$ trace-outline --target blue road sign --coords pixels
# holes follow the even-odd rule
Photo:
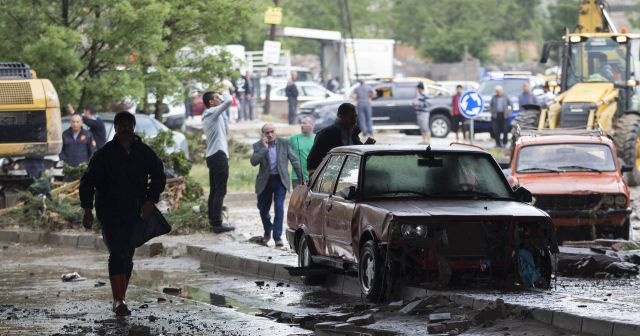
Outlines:
[[[483,105],[484,103],[482,97],[478,92],[474,91],[466,91],[460,98],[459,103],[459,107],[462,114],[464,117],[472,119],[478,117],[483,110]]]

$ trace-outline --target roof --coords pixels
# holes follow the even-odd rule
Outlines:
[[[344,146],[335,148],[330,151],[332,153],[340,152],[360,155],[378,153],[411,152],[425,152],[428,146],[422,145],[354,145],[350,146]],[[486,151],[482,150],[475,146],[460,144],[452,144],[449,146],[432,146],[431,149],[434,152],[454,152],[477,153],[487,153]]]
[[[529,136],[522,136],[518,139],[518,143],[523,145],[544,144],[555,144],[578,143],[596,143],[600,144],[613,145],[613,142],[609,138],[605,136],[595,135],[570,135],[562,134],[560,135]]]

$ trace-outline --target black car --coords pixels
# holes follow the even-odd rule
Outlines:
[[[417,94],[417,85],[420,81],[368,81],[367,83],[375,90],[376,96],[372,102],[373,122],[375,130],[386,129],[394,129],[408,131],[418,131],[415,108],[411,105]],[[432,135],[436,137],[446,137],[450,130],[452,121],[451,114],[451,92],[438,86],[428,84],[424,86],[429,92],[431,106],[430,111],[430,123]],[[335,120],[338,106],[345,102],[351,102],[350,97],[357,84],[346,91],[344,98],[313,101],[301,105],[298,111],[298,118],[308,115],[312,115],[316,123],[315,128],[316,132],[323,128],[332,124]]]

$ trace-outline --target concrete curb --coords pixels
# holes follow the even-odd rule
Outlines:
[[[293,265],[269,260],[260,260],[197,245],[186,245],[186,251],[187,255],[200,260],[201,269],[216,270],[280,281],[295,283],[303,283],[299,277],[291,277],[285,268]],[[534,319],[543,323],[571,331],[606,336],[635,336],[640,335],[640,324],[616,322],[590,317],[585,317],[565,312],[559,310],[506,303],[510,307],[529,311]],[[106,252],[106,247],[101,236],[96,234],[51,233],[17,230],[0,230],[0,242],[45,244],[83,249],[91,249]],[[476,310],[480,310],[494,303],[494,300],[478,298],[471,295],[442,291],[429,290],[422,288],[406,286],[401,289],[401,297],[406,300],[433,295],[444,295],[456,303]],[[322,287],[333,292],[341,294],[359,296],[358,278],[341,274],[330,275]],[[156,255],[163,254],[166,250],[162,243],[150,242],[136,249],[136,257],[152,257]]]
[[[89,250],[94,250],[102,252],[109,252],[101,235],[89,233],[60,233],[44,232],[21,230],[0,230],[0,242],[39,244]],[[151,242],[143,245],[136,249],[135,257],[152,257],[164,253],[164,248],[162,243],[155,242]]]

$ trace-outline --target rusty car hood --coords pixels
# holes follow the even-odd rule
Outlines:
[[[387,210],[397,216],[408,217],[430,216],[439,217],[457,217],[461,218],[470,217],[510,217],[514,216],[523,217],[536,217],[545,218],[546,214],[533,206],[515,201],[505,200],[483,200],[447,199],[430,200],[428,199],[398,199],[394,200],[381,200],[369,201],[363,202],[369,205]]]
[[[519,184],[528,189],[533,194],[581,194],[604,193],[625,193],[626,188],[622,179],[616,172],[605,172],[601,173],[593,172],[566,172],[561,174],[553,173],[517,174],[515,175],[518,179]]]

